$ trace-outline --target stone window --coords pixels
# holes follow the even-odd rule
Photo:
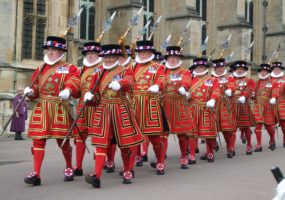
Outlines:
[[[252,25],[253,25],[253,7],[254,5],[252,0],[246,0],[245,3],[245,18],[248,23]]]
[[[22,59],[32,59],[41,60],[43,56],[43,51],[42,46],[44,42],[45,37],[46,19],[47,21],[46,12],[46,1],[44,0],[24,0],[23,13],[23,23],[22,46]]]
[[[94,40],[95,34],[95,13],[96,11],[95,0],[81,0],[80,3],[81,8],[83,5],[85,8],[82,12],[80,18],[80,39],[89,40]]]
[[[205,40],[207,36],[207,0],[196,0],[196,9],[198,13],[201,18],[201,37],[202,37],[201,39],[202,45]],[[204,51],[203,54],[204,56],[206,53],[206,51]]]
[[[154,0],[144,0],[142,1],[144,8],[144,25],[150,20],[152,20],[150,25],[148,26],[148,30],[144,36],[143,39],[145,40],[149,37],[150,33],[150,29],[154,22]]]

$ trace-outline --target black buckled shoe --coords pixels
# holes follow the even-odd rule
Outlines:
[[[228,151],[227,154],[227,158],[231,159],[232,157],[233,159],[233,152],[232,151]]]
[[[188,160],[188,165],[192,165],[196,164],[196,159],[195,158],[193,159],[190,157]]]
[[[106,165],[106,170],[105,168],[106,172],[107,173],[113,173],[115,170],[115,163],[112,161],[107,161],[105,165]]]
[[[252,148],[251,147],[247,147],[246,150],[246,155],[252,155]]]
[[[214,162],[214,154],[212,153],[208,153],[207,158],[208,162]]]
[[[157,166],[156,167],[157,163],[158,162],[151,162],[150,165],[152,168],[156,168]]]
[[[157,163],[156,166],[156,174],[159,175],[164,175],[165,174],[164,167],[165,169],[165,165],[161,163]]]
[[[214,149],[217,153],[219,150],[219,146],[217,142],[216,143],[214,147]]]
[[[89,184],[90,184],[95,188],[99,188],[101,187],[101,183],[99,178],[96,177],[96,174],[89,174],[91,175],[86,175],[85,177],[85,181]]]
[[[187,158],[182,158],[180,159],[181,169],[188,169],[188,162]]]
[[[275,150],[276,146],[276,144],[274,143],[272,144],[269,145],[271,146],[267,147],[273,151]]]
[[[232,151],[234,157],[235,155],[236,157],[236,153],[235,150]]]
[[[75,180],[74,179],[74,174],[73,169],[69,168],[66,168],[64,171],[64,182],[67,182]]]
[[[262,152],[262,147],[261,146],[257,146],[254,150],[254,152]]]
[[[81,169],[76,168],[75,170],[74,168],[74,176],[83,176],[83,170]]]
[[[143,163],[144,162],[148,162],[148,156],[146,154],[142,156]]]
[[[123,184],[131,184],[132,183],[133,173],[130,171],[126,171],[125,173],[124,171],[123,178]]]
[[[137,156],[136,159],[136,166],[139,167],[143,166],[143,160],[142,156]]]
[[[246,138],[244,137],[242,138],[241,139],[242,143],[245,144],[246,144]]]
[[[30,173],[28,176],[27,175],[24,179],[24,182],[27,184],[34,185],[32,186],[37,186],[41,185],[41,178],[37,176],[37,173],[35,172]]]

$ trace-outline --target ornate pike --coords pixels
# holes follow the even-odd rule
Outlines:
[[[166,50],[167,46],[169,45],[169,41],[170,41],[172,35],[170,34],[167,38],[161,45],[160,53],[161,52],[164,50]]]
[[[234,52],[230,52],[232,53],[226,57],[225,60],[227,63],[231,62],[232,58],[233,58]]]
[[[187,43],[190,43],[191,39],[191,37],[189,37],[187,41],[186,41],[180,46],[181,48],[180,52],[182,52],[182,51],[184,47]]]
[[[114,11],[110,18],[106,21],[104,25],[103,30],[99,36],[96,40],[96,42],[101,42],[103,36],[105,32],[111,29],[113,20],[116,14],[116,10],[115,13]]]
[[[209,37],[207,36],[204,41],[201,47],[200,54],[199,52],[199,57],[201,57],[203,52],[207,50],[208,42]]]
[[[154,34],[157,30],[161,20],[161,16],[159,16],[159,17],[152,27],[151,28],[151,33],[149,37],[148,36],[148,40],[151,40]]]
[[[133,28],[131,27],[137,26],[139,17],[141,13],[143,10],[143,5],[138,11],[135,16],[134,16],[130,19],[128,27],[124,34],[120,37],[119,42],[119,44],[125,43],[124,42],[127,35],[130,31]]]
[[[245,55],[244,60],[246,61],[249,55],[252,51],[254,43],[254,40],[245,51]]]
[[[180,36],[179,40],[177,44],[177,46],[180,46],[183,39],[188,32],[190,27],[191,21],[192,20],[189,20],[184,29],[180,32]]]
[[[267,63],[270,64],[271,64],[273,58],[275,57],[276,61],[277,59],[279,54],[280,48],[280,41],[276,50],[275,48],[275,50],[270,58],[269,62]]]
[[[72,28],[76,25],[78,24],[78,20],[84,8],[85,7],[81,7],[81,8],[74,17],[68,20],[67,27],[65,30],[61,35],[60,33],[60,37],[65,37],[71,28]]]
[[[223,44],[223,48],[221,54],[220,53],[220,58],[222,58],[225,50],[228,48],[229,48],[230,41],[232,36],[232,34],[230,34]]]

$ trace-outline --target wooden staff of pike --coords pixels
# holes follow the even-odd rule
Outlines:
[[[180,46],[182,42],[182,41],[186,35],[189,31],[191,22],[191,20],[189,20],[185,27],[180,33],[180,37],[177,43],[177,46]]]

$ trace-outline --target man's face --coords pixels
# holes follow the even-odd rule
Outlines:
[[[176,66],[180,61],[181,60],[179,56],[170,56],[167,58],[167,62],[168,62],[170,66]]]
[[[262,70],[258,73],[263,77],[264,77],[270,73],[266,70]]]
[[[225,70],[225,66],[221,66],[219,67],[215,67],[213,68],[214,72],[218,75],[222,75],[223,74]]]
[[[52,47],[48,47],[46,50],[46,54],[49,60],[53,62],[54,61],[61,57],[64,52],[63,50],[56,48]]]
[[[245,73],[246,70],[244,68],[240,67],[239,67],[234,71],[238,74],[236,75],[243,75],[241,74]]]
[[[92,63],[96,61],[99,57],[97,52],[93,51],[88,51],[85,56],[85,57],[89,63]]]
[[[119,59],[119,63],[122,64],[128,59],[127,55],[126,57],[122,56],[120,56]]]
[[[118,56],[110,55],[106,55],[108,56],[104,56],[104,62],[106,66],[112,66],[117,60],[118,62]]]
[[[276,75],[279,75],[282,71],[282,69],[278,67],[276,67],[273,69],[273,73]]]
[[[194,71],[197,73],[201,73],[205,71],[207,68],[208,67],[200,65],[196,67],[195,67]]]
[[[142,51],[138,52],[139,59],[143,61],[149,59],[153,54],[153,52],[149,51]]]

